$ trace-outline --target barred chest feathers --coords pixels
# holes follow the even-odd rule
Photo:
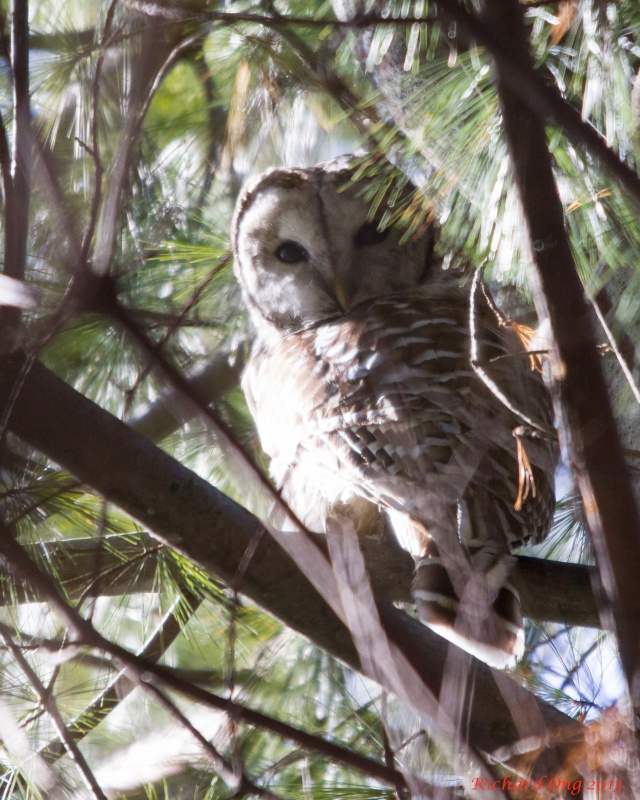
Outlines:
[[[337,190],[350,174],[350,166],[328,164],[308,170],[276,170],[259,179],[240,199],[234,225],[235,268],[258,335],[243,384],[275,482],[293,509],[311,529],[320,531],[337,504],[358,509],[364,500],[387,515],[402,542],[416,558],[414,593],[420,617],[434,630],[495,666],[511,664],[523,649],[522,621],[517,593],[508,580],[511,550],[526,540],[538,540],[548,533],[554,505],[553,483],[557,449],[553,439],[528,430],[517,439],[513,431],[524,430],[521,419],[481,382],[471,364],[470,295],[432,259],[432,233],[403,246],[398,233],[368,221],[368,210],[354,192]],[[481,299],[473,317],[478,355],[488,375],[512,406],[547,430],[551,423],[550,402],[543,384],[516,335],[501,324],[487,298]]]

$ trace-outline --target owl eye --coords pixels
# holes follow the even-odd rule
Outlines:
[[[276,258],[283,263],[295,264],[308,259],[308,253],[304,247],[295,241],[286,241],[279,245],[275,253]]]
[[[387,237],[388,229],[382,230],[383,231],[378,230],[378,222],[373,221],[363,224],[356,233],[354,239],[354,243],[357,248],[359,247],[375,245],[381,242]]]

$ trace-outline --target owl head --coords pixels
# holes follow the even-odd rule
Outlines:
[[[253,181],[240,196],[235,212],[232,232],[235,270],[254,324],[261,336],[282,335],[347,312],[359,304],[382,296],[415,288],[425,280],[432,266],[434,238],[433,226],[427,226],[419,236],[400,245],[402,232],[392,227],[381,229],[380,218],[387,206],[378,209],[379,216],[371,218],[369,206],[359,195],[363,183],[354,181],[354,160],[347,157],[321,164],[309,169],[284,168],[271,170]]]

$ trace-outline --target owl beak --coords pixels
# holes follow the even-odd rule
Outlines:
[[[338,278],[334,281],[334,294],[341,308],[345,311],[349,310],[351,297],[351,290],[347,280]]]

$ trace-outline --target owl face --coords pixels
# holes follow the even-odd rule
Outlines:
[[[430,230],[416,240],[400,245],[401,232],[391,228],[379,230],[379,219],[370,219],[368,205],[356,196],[357,187],[347,186],[351,171],[344,169],[331,170],[321,165],[311,169],[281,169],[271,171],[249,186],[239,201],[234,222],[235,269],[254,322],[261,334],[283,334],[346,312],[362,302],[418,286],[425,278],[431,265],[433,238]]]

